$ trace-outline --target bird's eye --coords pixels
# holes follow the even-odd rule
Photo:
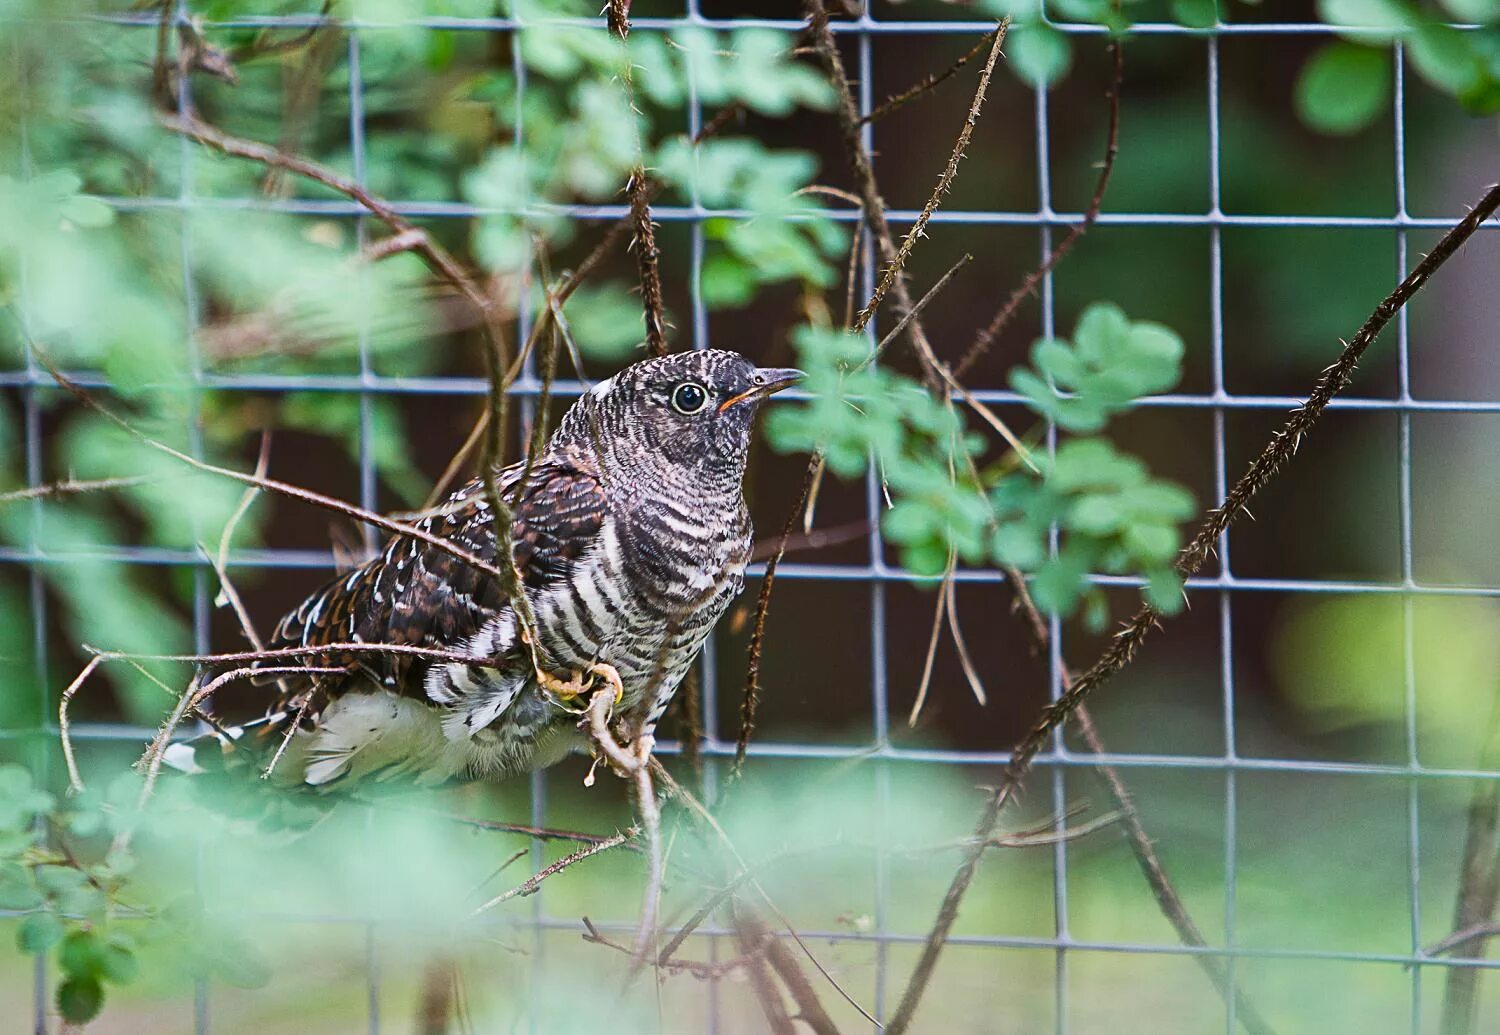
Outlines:
[[[676,386],[671,397],[671,402],[674,409],[685,415],[695,414],[703,409],[708,400],[708,394],[702,385],[692,382],[685,382]]]

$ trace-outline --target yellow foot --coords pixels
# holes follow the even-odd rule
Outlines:
[[[614,691],[614,704],[618,705],[623,698],[624,692],[622,681],[618,672],[613,666],[606,663],[595,663],[589,667],[588,671],[590,675],[603,679]]]
[[[563,700],[570,702],[585,693],[592,686],[592,678],[586,679],[584,673],[577,670],[570,670],[570,679],[564,679],[543,669],[537,667],[536,674],[539,685],[545,690]]]

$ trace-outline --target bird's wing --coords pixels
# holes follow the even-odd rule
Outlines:
[[[457,648],[508,602],[495,577],[426,542],[398,534],[378,558],[324,586],[282,619],[268,648],[307,647],[354,642]],[[513,558],[526,586],[534,591],[563,576],[599,535],[605,518],[605,493],[600,479],[579,458],[552,458],[539,461],[528,474],[520,464],[501,472],[499,488],[513,508]],[[476,479],[455,492],[441,508],[416,524],[420,529],[447,540],[493,565],[497,552],[491,509],[481,480]],[[395,654],[336,652],[310,655],[319,662],[361,669],[397,691],[421,695],[420,680],[410,676],[426,667],[420,658]],[[299,705],[312,680],[282,680],[289,692],[278,706]],[[343,679],[324,680],[320,689],[336,696]]]

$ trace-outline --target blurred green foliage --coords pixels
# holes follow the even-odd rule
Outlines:
[[[262,426],[328,439],[353,458],[364,443],[387,490],[413,506],[426,494],[402,409],[390,398],[290,391],[252,401],[194,390],[195,373],[357,374],[365,357],[385,376],[415,376],[475,368],[473,336],[452,351],[436,342],[453,329],[427,270],[410,254],[364,263],[352,219],[322,213],[332,191],[190,146],[157,125],[149,96],[154,32],[75,16],[102,6],[78,0],[0,0],[0,365],[24,370],[31,341],[65,366],[108,376],[111,402],[156,439],[241,468]],[[562,206],[616,204],[630,170],[644,165],[669,201],[733,212],[707,223],[701,293],[714,310],[747,310],[777,284],[815,294],[838,282],[850,236],[805,189],[829,173],[812,154],[736,128],[697,144],[684,133],[689,98],[771,119],[830,106],[833,94],[785,32],[636,31],[624,48],[599,29],[546,25],[548,14],[596,15],[584,2],[517,4],[528,26],[515,34],[440,31],[409,24],[414,15],[491,16],[492,0],[342,0],[331,11],[369,23],[359,35],[367,185],[378,194],[416,202],[468,201],[487,210],[480,220],[427,227],[481,263],[511,308],[543,309],[543,285],[524,280],[537,255],[589,243]],[[337,815],[291,847],[199,807],[170,782],[144,818],[133,809],[140,782],[106,756],[84,795],[59,802],[42,767],[0,766],[0,909],[13,910],[17,948],[57,963],[59,1011],[81,1021],[129,982],[142,998],[185,994],[168,979],[192,974],[235,985],[316,980],[331,935],[254,928],[255,917],[369,913],[443,933],[442,947],[517,954],[507,922],[452,938],[478,894],[496,889],[494,845],[415,807],[410,816]],[[769,432],[779,449],[821,451],[836,475],[860,476],[874,454],[893,497],[884,530],[913,572],[935,575],[950,563],[1015,565],[1032,575],[1039,603],[1101,628],[1109,613],[1088,572],[1136,575],[1164,611],[1182,604],[1171,565],[1192,497],[1104,436],[1139,397],[1172,388],[1185,360],[1182,337],[1096,301],[1103,281],[1157,271],[1142,316],[1186,310],[1203,260],[1148,241],[1138,262],[1090,246],[1113,229],[1098,228],[1065,267],[1079,319],[1070,338],[1038,341],[1011,379],[1035,418],[1059,429],[1058,448],[993,459],[969,417],[889,368],[863,365],[868,341],[809,326],[794,335],[813,398],[773,412]],[[19,580],[0,581],[1,727],[40,730],[69,674],[33,654],[33,627],[55,620],[64,641],[145,653],[190,648],[189,587],[101,557],[122,540],[182,551],[216,545],[241,487],[188,471],[50,391],[34,391],[45,441],[39,478],[150,476],[115,495],[0,506],[0,541],[46,555],[36,607]],[[921,935],[974,809],[971,772],[904,769],[878,807],[866,765],[818,780],[803,767],[748,786],[724,824],[792,915],[818,929],[869,931],[877,910],[873,852],[886,851],[886,928]],[[1437,762],[1471,765],[1483,731],[1469,719],[1470,693],[1494,676],[1493,607],[1476,601],[1382,599],[1342,598],[1288,606],[1274,641],[1276,687],[1309,729],[1334,731],[1403,719],[1400,647],[1412,622],[1420,727]],[[1367,796],[1316,782],[1265,788],[1241,774],[1244,941],[1332,940],[1407,952],[1399,874],[1387,873],[1389,840]],[[1401,42],[1422,79],[1477,113],[1496,109],[1497,11],[1491,0],[1347,0],[1322,7],[1326,21],[1367,26],[1330,41],[1308,60],[1295,94],[1303,119],[1324,132],[1354,133],[1389,108],[1391,45]],[[296,33],[209,27],[204,43],[238,56],[236,84],[196,74],[192,92],[204,115],[232,132],[308,154],[346,177],[355,175],[347,36],[334,30],[283,54],[273,46]],[[1228,253],[1263,273],[1235,283],[1285,324],[1247,363],[1349,330],[1341,321],[1385,284],[1330,232],[1228,231]],[[1222,174],[1250,211],[1269,211],[1287,190],[1266,168],[1287,169],[1310,209],[1381,194],[1375,181],[1314,175],[1322,158],[1229,97]],[[1174,872],[1207,918],[1222,906],[1221,787],[1197,775],[1177,787],[1142,786]],[[1121,940],[1172,939],[1119,844],[1096,837],[1077,846],[1068,879],[1076,932]],[[1204,181],[1206,169],[1181,154],[1185,109],[1142,95],[1109,205],[1146,207]],[[1051,853],[993,854],[962,918],[971,933],[1053,935]],[[567,303],[567,321],[583,351],[605,364],[629,359],[643,334],[633,280],[616,275],[587,282]],[[486,958],[490,1015],[508,1020],[536,995],[543,1023],[564,1031],[605,982],[578,982],[576,935],[566,931],[565,972],[530,984]],[[551,915],[636,916],[640,864],[622,851],[549,883]],[[1077,65],[1073,43],[1036,17],[1037,3],[988,3],[1017,17],[1006,62],[1028,83],[1056,84]],[[1318,983],[1303,1000],[1271,995],[1280,1020],[1386,1014],[1408,983],[1396,974],[1396,990]],[[1010,962],[1046,993],[993,1004],[1012,1031],[1047,1027],[1055,968],[1051,951],[1014,950]],[[958,957],[930,1016],[964,1024],[967,988],[995,990],[992,965]],[[0,396],[0,492],[28,481],[17,398]],[[154,722],[171,700],[150,677],[111,665],[125,717]],[[193,0],[203,22],[317,8],[310,0]],[[685,912],[712,869],[684,837],[668,903]],[[1137,5],[1065,0],[1062,16],[1122,28]],[[858,943],[835,952],[861,999],[873,994],[874,950]],[[1172,17],[1188,26],[1210,26],[1229,9],[1210,0],[1172,0]],[[1138,962],[1113,958],[1110,989],[1198,988],[1191,971],[1155,986],[1119,976]],[[1456,844],[1459,791],[1438,790],[1437,837]],[[617,825],[627,806],[590,800],[580,824]],[[1075,1016],[1133,999],[1073,989]],[[208,839],[208,886],[186,895],[199,838]],[[268,538],[260,504],[238,525],[237,546]],[[1312,982],[1301,965],[1258,979],[1277,992]],[[309,1009],[337,1009],[348,980],[320,985]],[[656,1004],[636,1003],[612,1018],[650,1031]],[[1325,811],[1284,808],[1309,787],[1324,792]],[[311,215],[266,212],[262,201],[306,202]],[[498,803],[508,817],[525,814],[524,788]],[[140,848],[111,853],[113,838],[133,829]],[[1451,875],[1438,864],[1422,871],[1447,894]],[[178,688],[182,666],[148,670]],[[1221,1020],[1211,998],[1193,1016]],[[793,853],[817,846],[816,867]]]
[[[1035,369],[1017,368],[1011,382],[1033,411],[1062,430],[1090,436],[1066,439],[1054,453],[1032,449],[1023,466],[1012,454],[981,468],[986,439],[968,429],[957,406],[941,401],[915,381],[868,361],[868,343],[858,335],[802,327],[794,339],[813,399],[805,408],[778,407],[766,420],[771,445],[785,451],[818,451],[835,474],[848,478],[861,475],[872,456],[893,499],[881,525],[888,539],[901,546],[904,563],[917,574],[938,575],[957,559],[969,565],[999,564],[1036,574],[1032,590],[1039,606],[1066,615],[1085,600],[1088,625],[1100,629],[1110,617],[1102,591],[1087,584],[1090,571],[1142,576],[1149,600],[1166,614],[1181,609],[1181,582],[1171,567],[1181,543],[1178,525],[1194,513],[1192,497],[1177,485],[1152,479],[1142,461],[1119,453],[1098,435],[1111,414],[1130,408],[1138,398],[1174,387],[1180,375],[1184,343],[1158,323],[1133,322],[1114,304],[1098,303],[1084,311],[1072,341],[1039,340],[1031,350]],[[1060,533],[1055,552],[1047,547],[1053,527]]]
[[[1414,69],[1429,85],[1457,99],[1471,113],[1481,115],[1500,113],[1500,5],[1493,0],[1319,0],[1316,11],[1326,24],[1340,28],[1339,39],[1323,44],[1303,65],[1296,93],[1299,114],[1311,127],[1330,134],[1350,134],[1364,128],[1390,107],[1392,86],[1390,47],[1403,44]],[[1065,76],[1071,65],[1072,44],[1068,36],[1043,18],[1044,0],[984,0],[981,6],[996,17],[1010,16],[1014,24],[1007,46],[1010,67],[1030,86],[1049,86]],[[1053,0],[1045,5],[1050,19],[1103,26],[1116,34],[1126,32],[1133,21],[1158,19],[1161,12],[1148,0]],[[1258,8],[1258,0],[1170,0],[1170,20],[1189,28],[1208,29],[1223,22],[1237,21],[1238,7]]]

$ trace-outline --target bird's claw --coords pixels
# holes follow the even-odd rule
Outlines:
[[[606,663],[593,663],[585,670],[569,670],[569,678],[565,679],[538,666],[536,673],[539,685],[550,694],[574,711],[583,711],[576,702],[592,690],[597,679],[602,679],[614,693],[613,706],[617,706],[624,697],[623,683],[617,669]]]
[[[622,680],[618,672],[613,666],[606,663],[593,663],[588,670],[590,675],[603,679],[611,688],[614,692],[614,699],[613,704],[617,706],[623,698],[624,692]]]

